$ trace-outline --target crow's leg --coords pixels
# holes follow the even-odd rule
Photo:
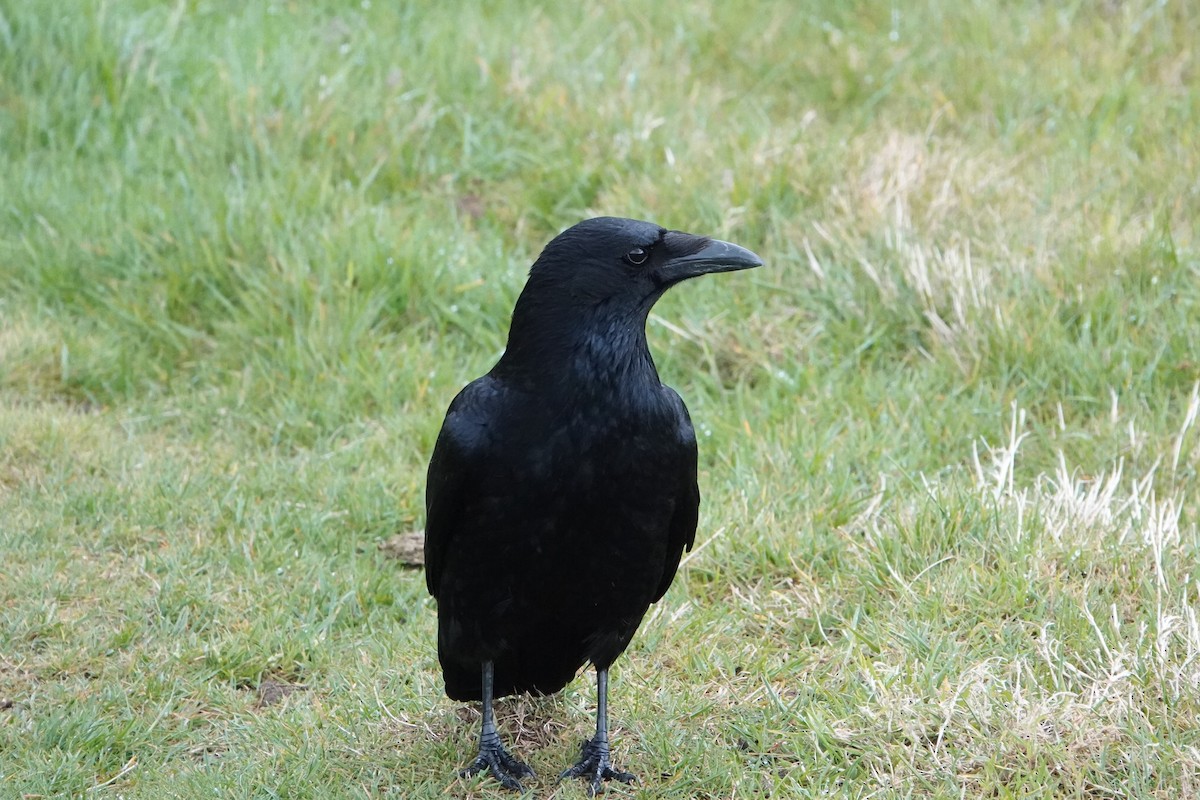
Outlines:
[[[559,779],[571,777],[582,777],[590,779],[589,793],[594,796],[602,790],[602,781],[615,779],[624,783],[633,783],[636,779],[634,775],[613,768],[610,758],[610,752],[607,723],[607,699],[608,669],[597,669],[597,692],[598,698],[596,732],[594,737],[583,744],[580,760],[573,766],[560,774]]]
[[[471,765],[460,771],[460,776],[469,777],[486,770],[507,789],[524,792],[524,788],[519,779],[534,775],[532,769],[509,754],[503,746],[495,724],[493,712],[493,662],[488,661],[483,664],[482,673],[482,722],[479,743],[479,754]]]

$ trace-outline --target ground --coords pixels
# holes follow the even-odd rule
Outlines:
[[[655,2],[573,5],[141,2],[0,5],[0,679],[0,797],[263,798],[500,797],[488,779],[455,777],[472,756],[477,713],[442,696],[424,574],[390,556],[389,537],[422,529],[424,468],[448,400],[495,361],[527,266],[554,233],[588,215],[627,215],[739,242],[763,255],[764,269],[680,287],[655,308],[648,333],[661,373],[688,401],[700,440],[702,509],[696,548],[612,675],[613,759],[642,779],[611,794],[641,797],[976,797],[1179,798],[1200,793],[1200,627],[1196,579],[1200,452],[1200,183],[1200,11],[1188,2],[969,3]],[[594,679],[585,674],[560,696],[502,702],[499,721],[515,752],[539,773],[533,796],[582,797],[582,784],[552,785],[590,732]]]

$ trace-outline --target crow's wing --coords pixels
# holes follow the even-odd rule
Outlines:
[[[674,578],[684,550],[690,551],[693,545],[698,522],[698,513],[700,498],[697,480],[697,445],[693,427],[686,406],[678,394],[671,388],[664,385],[663,390],[675,405],[678,422],[673,471],[675,477],[676,493],[674,509],[668,530],[668,549],[662,577],[651,602],[657,602],[666,592]]]
[[[499,397],[499,390],[491,376],[484,376],[467,385],[452,401],[435,445],[428,469],[426,497],[426,524],[424,550],[427,589],[437,598],[445,558],[461,526],[464,500],[475,496],[481,474],[487,463],[487,449],[492,433],[489,422]]]

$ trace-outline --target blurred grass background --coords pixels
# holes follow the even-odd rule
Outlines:
[[[424,466],[449,399],[497,358],[526,268],[549,237],[582,217],[612,213],[730,239],[761,253],[766,270],[682,287],[657,306],[649,333],[661,374],[687,399],[701,437],[701,545],[614,673],[615,759],[643,782],[611,791],[642,797],[1191,797],[1200,785],[1200,628],[1195,584],[1200,353],[1200,116],[1197,65],[1200,10],[1188,2],[639,2],[548,7],[535,3],[199,2],[0,2],[0,790],[2,797],[245,798],[499,796],[491,783],[453,777],[473,750],[475,720],[442,697],[423,575],[384,557],[378,542],[422,525]],[[506,703],[501,727],[540,774],[536,796],[582,797],[582,786],[552,784],[588,731],[593,689],[586,677],[560,697]]]

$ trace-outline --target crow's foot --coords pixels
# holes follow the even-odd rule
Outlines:
[[[525,788],[520,781],[521,778],[534,776],[533,770],[527,765],[509,754],[497,740],[497,742],[481,745],[479,754],[474,763],[459,772],[460,777],[470,777],[486,770],[507,789],[524,792]]]
[[[611,764],[608,740],[594,738],[583,743],[581,750],[581,758],[576,764],[560,774],[559,779],[581,777],[590,779],[589,793],[594,796],[603,790],[603,781],[616,780],[627,784],[635,782],[636,778],[633,774],[615,769]]]

